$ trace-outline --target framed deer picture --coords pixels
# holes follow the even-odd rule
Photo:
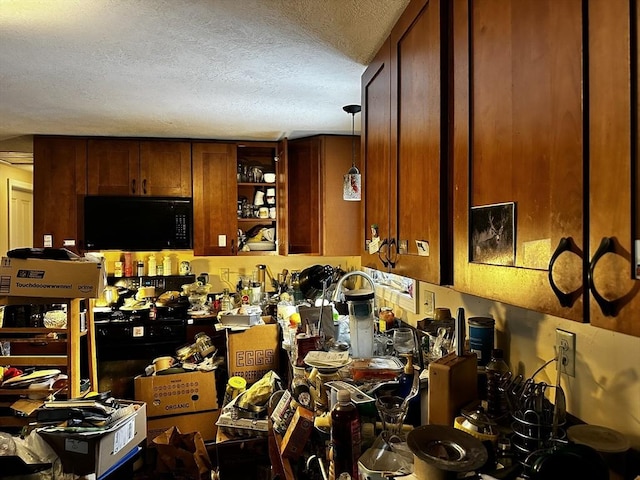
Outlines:
[[[515,265],[515,202],[472,207],[470,218],[470,262],[498,265],[511,266]]]

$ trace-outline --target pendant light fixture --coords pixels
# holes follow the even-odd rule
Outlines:
[[[352,165],[348,172],[344,175],[343,188],[343,199],[347,201],[361,201],[361,174],[355,164],[355,133],[354,126],[355,114],[361,111],[361,105],[346,105],[342,109],[352,116]]]

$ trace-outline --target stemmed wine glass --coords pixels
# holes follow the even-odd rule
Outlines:
[[[395,350],[397,354],[401,355],[405,355],[413,353],[415,349],[414,335],[412,329],[404,327],[394,329],[393,338],[393,345]]]

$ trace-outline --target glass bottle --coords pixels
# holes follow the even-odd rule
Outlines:
[[[351,400],[351,395],[348,390],[342,389],[337,391],[337,402],[331,412],[331,442],[333,450],[333,470],[335,474],[335,478],[340,478],[342,474],[346,473],[353,479],[358,479],[358,462],[361,452],[361,430],[359,414],[355,405]]]
[[[499,418],[503,416],[507,413],[507,406],[505,394],[499,390],[499,386],[502,375],[510,370],[509,366],[504,359],[503,350],[495,348],[491,352],[491,358],[486,367],[487,385],[487,414],[492,418]]]
[[[230,289],[226,288],[223,291],[223,295],[221,299],[221,302],[220,307],[221,311],[227,311],[232,309],[232,303],[231,298],[229,294],[229,290]]]

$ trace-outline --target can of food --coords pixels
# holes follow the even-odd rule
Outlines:
[[[232,376],[228,380],[224,395],[223,406],[225,406],[239,395],[245,391],[246,387],[246,381],[244,378],[237,376]]]
[[[472,317],[468,319],[469,331],[469,343],[470,351],[477,354],[477,361],[479,366],[486,366],[491,357],[491,352],[494,347],[494,333],[495,319],[488,317]]]

